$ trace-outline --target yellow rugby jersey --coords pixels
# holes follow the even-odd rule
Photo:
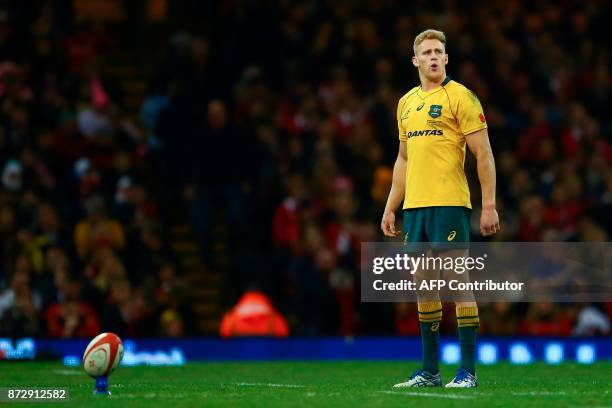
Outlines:
[[[447,77],[439,87],[427,92],[422,91],[420,87],[413,88],[398,101],[397,118],[400,140],[407,142],[407,159],[406,187],[403,209],[436,206],[463,206],[471,209],[470,194],[464,168],[466,149],[465,135],[469,134],[487,127],[482,107],[476,95],[464,86]]]

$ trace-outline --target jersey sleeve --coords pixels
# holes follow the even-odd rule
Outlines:
[[[398,137],[400,141],[407,141],[406,132],[405,128],[403,127],[401,118],[402,112],[405,102],[405,98],[401,98],[398,102],[397,111],[397,117],[398,133]]]
[[[486,119],[480,102],[475,94],[471,90],[464,88],[458,92],[458,98],[456,116],[462,134],[465,135],[487,128]]]

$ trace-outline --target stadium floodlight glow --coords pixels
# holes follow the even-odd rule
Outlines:
[[[129,350],[124,350],[124,355],[120,365],[123,366],[151,365],[152,366],[182,366],[187,362],[183,351],[179,348],[173,348],[168,352],[160,350],[151,352],[147,351],[136,351],[135,343]]]
[[[0,338],[0,348],[1,354],[5,356],[5,358],[8,358],[8,356],[13,347],[12,348],[12,343],[10,339],[6,338]]]
[[[580,344],[576,349],[576,361],[581,364],[593,364],[596,359],[596,350],[593,344]]]
[[[446,364],[455,364],[459,362],[460,358],[460,346],[456,343],[450,343],[443,346],[442,351],[442,361]]]
[[[525,343],[514,343],[510,348],[509,359],[512,364],[529,364],[533,362],[533,358],[530,350]]]
[[[36,352],[36,344],[32,338],[24,338],[17,341],[16,346],[16,350],[18,355],[22,358],[34,359]]]
[[[134,341],[132,340],[124,340],[123,343],[124,352],[128,351],[133,352],[137,351],[136,350],[136,345]]]
[[[0,338],[0,354],[4,358],[9,360],[28,359],[34,359],[36,355],[36,346],[34,340],[30,338],[25,338],[16,340],[14,345],[12,340],[7,338]]]
[[[76,367],[80,366],[81,362],[81,358],[77,356],[72,355],[68,355],[63,358],[63,362],[64,366],[71,367]]]
[[[478,351],[478,358],[481,363],[487,365],[493,364],[497,363],[498,359],[498,347],[491,343],[484,343],[479,346]]]
[[[560,343],[550,343],[545,346],[544,353],[544,360],[549,364],[559,364],[563,362],[564,358],[564,346]]]

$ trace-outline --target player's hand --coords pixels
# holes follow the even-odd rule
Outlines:
[[[499,217],[497,211],[493,206],[489,208],[483,208],[481,215],[480,222],[480,231],[483,236],[490,236],[500,231]]]
[[[385,211],[381,223],[381,229],[384,235],[388,237],[395,237],[399,235],[400,231],[397,231],[395,225],[395,213],[392,211]]]

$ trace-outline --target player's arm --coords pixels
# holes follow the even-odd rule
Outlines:
[[[474,132],[465,136],[467,144],[470,150],[476,158],[477,162],[477,172],[481,187],[482,197],[482,212],[480,222],[481,235],[488,236],[494,234],[500,230],[499,217],[495,207],[496,174],[494,158],[490,144],[487,130],[486,128]]]
[[[405,195],[406,172],[407,160],[407,141],[400,140],[399,152],[394,165],[392,184],[383,215],[381,223],[381,228],[385,236],[394,237],[398,235],[400,231],[396,230],[395,223],[395,212],[402,202]]]

